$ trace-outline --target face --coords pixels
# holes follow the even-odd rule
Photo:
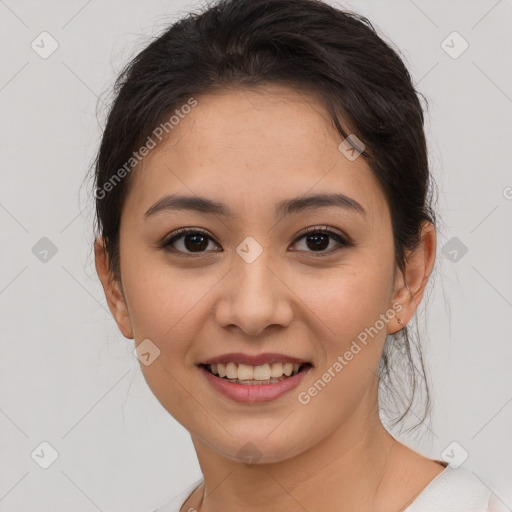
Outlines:
[[[360,410],[376,412],[377,371],[386,335],[399,329],[393,309],[398,291],[394,273],[394,254],[390,212],[380,188],[363,156],[350,161],[339,149],[340,137],[330,125],[327,114],[313,98],[279,86],[269,86],[255,90],[238,89],[197,97],[198,105],[180,121],[166,142],[152,150],[135,172],[134,181],[123,208],[120,235],[122,299],[108,299],[122,333],[139,344],[148,339],[151,364],[140,364],[146,381],[164,408],[191,433],[193,439],[234,460],[249,442],[256,447],[262,462],[274,462],[298,455],[351,421]],[[276,359],[308,361],[289,389],[280,384],[281,394],[271,399],[268,389],[276,385],[256,386],[229,383],[198,365],[231,352],[245,355],[280,354]],[[223,204],[226,211],[184,208],[158,201],[169,195],[199,197]],[[303,201],[309,196],[336,194],[346,197],[334,204]],[[220,379],[235,395],[227,395],[212,383]],[[407,322],[408,309],[397,315]],[[264,356],[252,366],[265,366]]]

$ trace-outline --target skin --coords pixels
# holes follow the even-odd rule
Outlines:
[[[363,157],[350,161],[337,149],[341,141],[320,104],[311,97],[275,84],[255,89],[235,89],[198,97],[198,104],[179,124],[164,143],[152,150],[136,170],[133,183],[123,208],[120,232],[121,282],[113,280],[100,237],[95,244],[96,266],[111,311],[123,335],[138,344],[148,337],[160,350],[160,356],[141,369],[150,388],[165,409],[190,432],[205,481],[190,497],[181,510],[220,511],[303,510],[396,512],[405,508],[444,467],[395,440],[382,426],[378,414],[376,374],[386,335],[402,328],[394,317],[306,406],[298,402],[297,394],[311,386],[350,346],[353,340],[397,302],[403,306],[398,316],[406,326],[420,303],[435,261],[436,234],[433,225],[424,223],[419,248],[409,256],[405,275],[395,269],[390,211],[381,189]],[[215,391],[201,374],[195,363],[226,352],[278,352],[308,360],[315,366],[297,389],[266,403],[237,403]],[[357,200],[366,209],[366,216],[333,206],[293,214],[278,221],[274,215],[275,205],[281,200],[306,194],[339,191]],[[144,221],[144,212],[164,195],[173,193],[200,195],[225,203],[236,213],[232,219],[190,211],[162,212]],[[343,248],[331,237],[324,253],[337,246],[341,249],[322,257],[300,232],[303,228],[327,226],[349,238],[355,245]],[[199,253],[182,238],[174,243],[175,254],[159,247],[158,242],[181,227],[203,228],[211,238]],[[249,235],[261,245],[263,253],[250,264],[238,255],[235,248]],[[237,453],[250,441],[262,455],[255,465],[244,464]]]

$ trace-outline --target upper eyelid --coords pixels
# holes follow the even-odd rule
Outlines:
[[[312,231],[329,231],[344,237],[346,236],[341,232],[335,228],[325,225],[317,225],[315,226],[311,226],[300,231],[297,236],[302,236]]]
[[[198,233],[206,236],[210,238],[216,242],[215,238],[207,231],[202,228],[180,228],[167,236],[163,238],[163,243],[166,244],[172,241],[188,234]]]

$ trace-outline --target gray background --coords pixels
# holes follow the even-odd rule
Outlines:
[[[175,1],[30,1],[0,0],[0,30],[2,61],[0,71],[1,149],[0,221],[2,233],[0,276],[0,511],[148,511],[201,477],[189,434],[159,404],[146,385],[133,352],[133,341],[123,338],[111,316],[94,269],[90,183],[82,183],[97,149],[105,114],[106,92],[123,65],[169,22],[199,3]],[[360,1],[342,4],[369,17],[379,31],[400,49],[415,83],[431,104],[426,125],[432,168],[440,189],[439,210],[442,220],[438,246],[438,259],[426,316],[421,311],[417,316],[428,335],[423,338],[436,404],[430,425],[400,439],[428,456],[439,459],[448,454],[462,462],[512,508],[512,397],[510,320],[512,311],[512,176],[510,158],[512,99],[512,0],[437,1],[399,0],[386,2]],[[51,42],[42,32],[47,30],[59,47],[45,59],[30,46],[33,41],[48,52]],[[52,455],[44,440],[58,452],[58,458],[47,470],[39,466]],[[470,46],[454,59],[463,47],[456,31]]]

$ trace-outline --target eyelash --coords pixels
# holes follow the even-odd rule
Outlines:
[[[321,257],[330,255],[344,248],[350,247],[354,245],[339,234],[329,229],[325,226],[321,227],[316,226],[308,228],[298,235],[294,242],[295,243],[307,236],[316,235],[318,234],[327,235],[337,241],[341,245],[339,247],[325,251],[305,251],[315,254],[315,257]],[[210,235],[206,231],[199,228],[181,228],[174,232],[162,242],[160,247],[170,252],[179,254],[186,257],[196,257],[207,251],[205,251],[194,253],[190,252],[186,253],[175,249],[171,247],[173,243],[187,235],[194,234],[203,235],[216,243]]]

